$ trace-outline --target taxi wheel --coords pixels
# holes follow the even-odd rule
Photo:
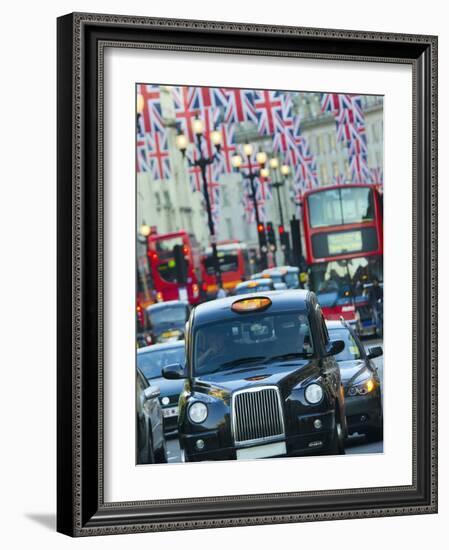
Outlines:
[[[340,420],[336,419],[333,437],[333,440],[331,446],[331,454],[340,455],[345,454],[344,439],[343,429]]]
[[[155,453],[155,462],[158,463],[166,463],[168,462],[167,458],[167,454],[166,443],[164,439],[164,442],[160,449],[156,452]]]
[[[152,441],[151,437],[149,435],[147,442],[146,458],[144,462],[145,463],[150,464],[154,464],[155,462],[155,458]]]

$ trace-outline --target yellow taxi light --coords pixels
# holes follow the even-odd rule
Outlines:
[[[248,288],[253,288],[257,286],[258,284],[258,283],[254,281],[250,281],[249,283],[248,281]]]
[[[259,298],[253,298],[238,300],[232,304],[231,308],[234,312],[238,312],[240,313],[245,312],[249,312],[263,310],[269,307],[272,303],[270,299],[265,297]]]

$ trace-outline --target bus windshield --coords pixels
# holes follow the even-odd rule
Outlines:
[[[322,307],[331,307],[335,305],[341,305],[364,298],[366,287],[372,282],[373,277],[382,282],[382,263],[380,257],[360,257],[347,260],[342,260],[316,264],[311,267],[311,284]]]
[[[225,273],[238,271],[238,258],[237,253],[228,252],[224,253],[219,251],[217,254],[221,273]],[[214,259],[211,253],[204,258],[204,264],[206,271],[207,275],[215,275]]]
[[[326,190],[311,194],[308,198],[309,222],[311,228],[315,228],[369,222],[374,221],[374,213],[373,192],[371,188],[367,187],[342,187],[342,188]]]
[[[176,263],[173,250],[175,246],[182,246],[184,245],[182,237],[177,237],[157,240],[155,243],[155,250],[157,254],[157,270],[160,277],[167,282],[176,283],[177,281],[177,276]]]

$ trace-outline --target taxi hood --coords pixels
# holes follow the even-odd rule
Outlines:
[[[276,385],[282,389],[287,391],[300,383],[316,377],[319,372],[317,364],[307,359],[300,360],[279,362],[267,364],[258,364],[240,365],[217,372],[198,376],[194,379],[193,388],[196,391],[207,391],[211,389],[222,389],[229,393],[257,385]]]

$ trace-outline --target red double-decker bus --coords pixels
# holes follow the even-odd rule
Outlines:
[[[199,252],[186,231],[182,231],[164,234],[149,234],[148,239],[148,255],[153,285],[157,301],[178,300],[187,300],[191,305],[196,304],[200,301],[199,282],[198,278],[199,272]]]
[[[316,293],[325,317],[329,319],[338,319],[342,317],[348,321],[354,323],[362,334],[374,333],[376,328],[368,298],[368,290],[375,278],[381,285],[383,278],[383,207],[381,186],[372,184],[344,184],[309,190],[303,194],[303,225],[306,257],[309,273],[309,286]]]
[[[246,279],[250,272],[249,257],[246,244],[236,240],[225,240],[217,243],[217,253],[221,273],[223,288],[229,291],[234,289],[237,284]],[[214,261],[211,248],[207,248],[201,259],[201,273],[203,284],[203,289],[208,296],[213,296],[217,291]]]

